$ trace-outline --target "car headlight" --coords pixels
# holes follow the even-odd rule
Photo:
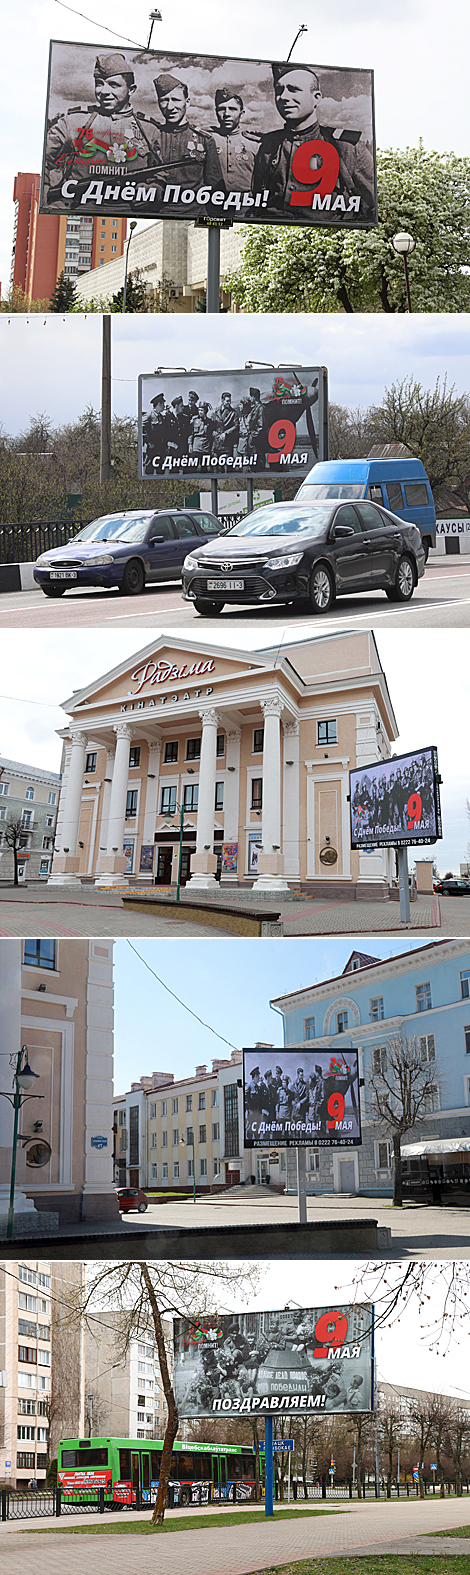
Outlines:
[[[184,561],[183,568],[190,571],[195,569],[197,570],[200,566],[197,559],[193,555],[188,555]]]
[[[42,554],[44,555],[40,555],[36,562],[35,566],[45,566],[50,564],[51,560],[47,554]]]
[[[280,557],[278,556],[265,560],[265,567],[269,568],[278,569],[290,568],[299,564],[303,556],[303,552],[292,554]]]
[[[109,554],[105,555],[102,555],[94,559],[90,560],[89,566],[91,567],[107,565],[112,564],[114,561],[113,556]]]

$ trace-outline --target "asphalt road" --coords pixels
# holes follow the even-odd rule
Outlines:
[[[57,600],[47,599],[41,591],[5,594],[0,597],[0,628],[91,627],[108,623],[116,627],[132,628],[134,622],[143,627],[169,627],[201,632],[209,623],[182,600],[179,584],[148,587],[142,596],[124,599],[118,591],[84,590],[67,592],[64,598]],[[444,557],[429,563],[410,604],[406,605],[388,603],[384,592],[340,597],[331,616],[311,619],[317,630],[331,631],[342,624],[376,626],[459,628],[470,626],[470,556],[457,559]],[[221,631],[225,625],[241,629],[253,627],[256,622],[268,638],[271,630],[286,626],[289,631],[309,620],[308,608],[258,606],[226,609],[214,622]]]

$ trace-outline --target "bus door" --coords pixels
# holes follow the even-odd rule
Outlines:
[[[150,1483],[151,1479],[150,1466],[150,1453],[142,1453],[141,1458],[141,1482],[143,1499],[146,1501],[150,1501]]]
[[[226,1498],[227,1494],[227,1483],[226,1460],[224,1456],[219,1456],[220,1468],[220,1498]]]
[[[138,1452],[132,1452],[131,1459],[131,1476],[133,1493],[138,1493],[140,1486],[139,1454]]]
[[[214,1499],[219,1499],[220,1495],[219,1488],[219,1457],[215,1455],[213,1457],[213,1493]]]

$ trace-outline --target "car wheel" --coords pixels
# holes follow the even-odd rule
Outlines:
[[[142,563],[138,560],[132,560],[126,565],[121,583],[119,587],[120,592],[125,595],[137,595],[141,593],[145,584],[145,576]]]
[[[398,566],[396,578],[394,586],[386,591],[387,598],[392,601],[408,602],[411,598],[413,594],[415,586],[415,572],[413,564],[409,557],[404,556],[401,559]]]
[[[425,560],[425,564],[427,563],[429,555],[430,546],[430,542],[429,538],[422,538],[422,545],[424,553]]]
[[[67,586],[63,585],[59,585],[47,586],[43,585],[40,587],[45,595],[50,598],[58,598],[64,595]]]
[[[331,573],[325,564],[319,564],[312,572],[310,584],[310,594],[312,609],[315,613],[327,613],[335,601],[335,589]]]
[[[204,599],[196,599],[194,603],[195,610],[202,616],[207,616],[216,617],[223,611],[224,604],[220,602],[214,602]]]
[[[138,1212],[141,1213],[146,1212],[148,1206],[146,1202],[141,1201],[138,1206]]]

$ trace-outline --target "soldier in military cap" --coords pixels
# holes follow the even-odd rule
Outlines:
[[[214,413],[213,422],[213,428],[212,451],[214,455],[226,455],[233,456],[234,446],[238,443],[239,433],[239,420],[237,411],[232,405],[230,392],[223,392],[221,396],[221,403]]]
[[[152,474],[161,467],[162,462],[169,452],[175,454],[178,444],[178,437],[175,413],[166,406],[164,394],[160,392],[151,399],[150,403],[152,408],[145,420],[142,428],[144,455],[144,470]],[[159,462],[154,465],[154,461]]]
[[[124,54],[116,52],[97,56],[94,69],[95,103],[83,106],[76,106],[55,118],[49,128],[46,146],[46,180],[48,184],[47,201],[50,206],[60,197],[60,189],[65,179],[73,176],[83,183],[84,179],[103,170],[111,175],[120,174],[129,175],[145,169],[150,161],[153,132],[152,123],[132,107],[132,98],[136,85],[133,71],[129,69]]]
[[[208,182],[218,189],[223,189],[228,195],[229,191],[250,192],[255,159],[260,143],[260,136],[245,130],[240,124],[244,111],[243,97],[227,88],[221,88],[215,92],[215,108],[218,125],[211,127],[211,143],[209,147],[206,169],[206,177]]]
[[[305,191],[305,186],[292,174],[292,162],[297,149],[307,141],[326,141],[335,147],[339,156],[339,173],[335,189],[336,195],[344,195],[346,210],[351,194],[361,198],[359,211],[362,218],[373,218],[375,213],[374,172],[372,156],[359,131],[325,126],[318,120],[321,97],[320,80],[313,67],[273,64],[272,69],[276,106],[284,124],[282,128],[262,136],[253,174],[253,191],[269,189],[269,209],[288,210],[298,218],[301,211],[308,217],[309,209],[291,208],[290,198],[294,191]],[[321,167],[321,155],[309,161],[312,169]]]
[[[167,184],[191,187],[196,191],[205,182],[205,167],[207,151],[210,138],[208,134],[190,124],[187,113],[189,98],[188,86],[166,71],[153,81],[163,122],[153,121],[152,158],[153,173],[158,177],[159,197]]]
[[[246,452],[251,456],[261,453],[263,446],[263,429],[264,415],[260,389],[252,386],[249,390],[250,407],[247,416],[247,424],[248,430]]]

